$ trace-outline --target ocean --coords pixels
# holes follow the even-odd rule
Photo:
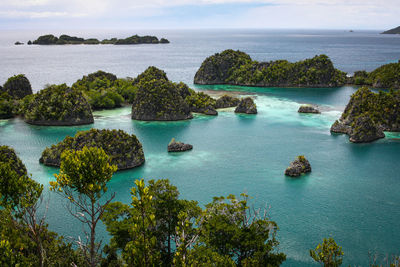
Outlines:
[[[197,200],[202,205],[211,202],[213,196],[247,193],[251,196],[251,204],[257,207],[268,206],[270,218],[278,224],[279,251],[287,254],[286,266],[311,266],[313,262],[308,252],[326,237],[333,237],[344,250],[344,265],[367,266],[371,255],[378,254],[381,260],[386,256],[399,255],[400,239],[400,176],[398,166],[400,155],[400,134],[390,132],[385,138],[369,144],[351,144],[346,135],[330,135],[329,127],[340,115],[356,87],[346,86],[338,88],[257,88],[220,85],[216,86],[193,86],[194,74],[206,57],[226,49],[238,49],[248,53],[254,60],[263,61],[282,59],[295,61],[326,53],[332,60],[336,68],[351,74],[358,70],[370,71],[380,66],[400,59],[400,36],[382,35],[375,31],[257,30],[159,30],[155,31],[109,32],[92,31],[65,33],[87,38],[92,37],[98,38],[125,37],[135,34],[148,34],[169,39],[171,44],[120,46],[107,45],[15,46],[14,41],[26,42],[49,32],[3,31],[0,35],[0,85],[14,74],[25,73],[36,92],[47,84],[64,83],[70,85],[82,76],[101,69],[115,74],[119,77],[134,77],[152,65],[164,70],[172,81],[183,81],[196,90],[203,90],[216,97],[227,92],[237,95],[254,97],[258,108],[258,115],[237,115],[230,109],[221,110],[217,117],[196,114],[193,120],[174,122],[143,122],[130,120],[130,107],[95,112],[95,121],[93,125],[73,127],[45,127],[28,125],[20,119],[0,120],[0,144],[13,146],[35,179],[46,186],[45,198],[50,200],[46,219],[51,229],[67,237],[75,238],[83,233],[80,224],[66,210],[64,201],[46,189],[58,169],[41,165],[38,161],[44,148],[60,141],[67,135],[74,135],[77,131],[93,128],[116,128],[135,134],[143,144],[146,162],[142,167],[116,173],[109,185],[109,192],[116,192],[116,200],[130,203],[130,189],[137,178],[152,179],[167,178],[178,187],[182,198]],[[284,177],[284,170],[297,155],[305,155],[311,163],[313,173],[296,179]],[[192,151],[173,155],[167,153],[167,145],[172,137],[195,146]],[[302,103],[317,104],[323,112],[319,115],[299,114],[297,110]],[[109,237],[102,225],[98,235],[106,241]],[[65,32],[50,32],[58,35]]]

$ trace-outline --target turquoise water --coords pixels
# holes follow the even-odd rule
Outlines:
[[[345,263],[367,265],[369,252],[386,253],[397,253],[400,242],[399,222],[400,216],[400,206],[398,163],[400,152],[400,135],[392,133],[386,138],[370,144],[351,144],[345,135],[330,135],[329,126],[341,115],[341,107],[336,105],[337,98],[345,97],[354,92],[355,88],[344,87],[327,90],[318,97],[312,93],[315,89],[306,89],[303,95],[300,89],[284,89],[258,88],[250,94],[255,97],[259,115],[237,115],[230,109],[221,110],[217,117],[196,115],[193,120],[177,122],[142,122],[130,120],[130,107],[109,111],[96,112],[95,124],[91,126],[71,127],[49,127],[31,126],[18,119],[0,122],[0,138],[2,143],[14,147],[35,178],[46,186],[58,169],[39,165],[38,161],[43,148],[61,140],[67,135],[73,135],[76,131],[92,128],[117,128],[136,134],[143,145],[146,158],[145,166],[117,173],[110,183],[110,191],[117,192],[116,200],[130,202],[129,188],[133,185],[134,179],[143,177],[147,179],[169,178],[179,189],[183,198],[198,200],[202,205],[210,202],[213,196],[246,193],[253,197],[252,202],[256,207],[267,204],[270,208],[270,217],[279,224],[280,250],[288,255],[286,266],[306,266],[312,263],[307,250],[312,248],[325,237],[333,236],[345,252]],[[50,194],[50,207],[48,213],[50,228],[67,236],[81,235],[79,224],[71,218],[56,195]],[[282,172],[298,154],[304,154],[309,160],[313,169],[312,174],[296,179],[285,177]],[[180,154],[167,154],[166,146],[172,137],[195,146],[192,151]],[[322,111],[322,115],[310,115],[296,113],[300,104],[305,102],[319,104]],[[211,89],[225,89],[232,92],[247,91],[246,88],[219,86]],[[106,232],[102,228],[99,233],[106,238]]]
[[[18,119],[0,122],[0,144],[13,146],[36,180],[47,186],[59,169],[39,165],[38,161],[44,148],[60,141],[67,135],[74,135],[77,131],[93,128],[117,128],[136,134],[143,145],[146,159],[145,165],[136,169],[117,173],[110,183],[110,190],[117,193],[116,200],[130,202],[129,190],[135,178],[169,178],[179,189],[183,198],[198,200],[202,204],[208,203],[215,196],[246,192],[253,197],[252,203],[257,206],[270,205],[270,217],[279,225],[280,250],[289,255],[285,266],[308,266],[312,264],[308,251],[325,237],[332,236],[342,246],[345,253],[344,264],[368,265],[368,253],[399,254],[400,240],[400,177],[398,163],[400,156],[400,133],[388,133],[386,138],[370,144],[351,144],[345,135],[330,135],[329,126],[339,117],[355,88],[351,87],[331,88],[258,88],[227,86],[196,86],[196,90],[204,90],[217,96],[225,92],[255,97],[259,115],[236,115],[231,108],[221,111],[217,117],[195,115],[194,120],[179,122],[140,122],[130,120],[130,107],[109,111],[96,112],[95,125],[75,127],[47,127],[31,126]],[[230,48],[243,50],[259,61],[279,59],[299,60],[323,53],[329,56],[337,68],[350,73],[361,69],[372,70],[383,64],[399,61],[400,36],[382,35],[372,31],[350,33],[346,31],[290,30],[201,30],[189,31],[151,31],[134,33],[164,36],[172,42],[167,45],[105,46],[13,46],[15,40],[26,41],[46,33],[40,32],[0,32],[0,85],[12,74],[25,73],[32,83],[34,91],[38,91],[47,83],[72,83],[85,74],[101,69],[115,73],[118,77],[135,76],[151,65],[164,69],[172,81],[183,81],[192,86],[194,74],[204,59],[211,54]],[[80,224],[68,214],[63,201],[46,191],[46,197],[50,198],[47,218],[50,228],[68,237],[76,237],[82,233]],[[312,173],[295,180],[282,175],[285,169],[298,154],[303,154],[309,159],[313,169]],[[182,154],[167,154],[167,145],[172,138],[195,145],[193,150]],[[84,37],[107,38],[111,36],[124,37],[133,32],[64,32]],[[322,111],[321,115],[297,114],[297,108],[304,103],[318,104]],[[98,233],[105,239],[109,238],[102,227]]]

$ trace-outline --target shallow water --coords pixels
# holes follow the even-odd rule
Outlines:
[[[121,129],[136,135],[143,144],[146,162],[142,167],[117,173],[110,182],[109,191],[117,193],[116,200],[130,202],[129,190],[136,178],[154,179],[167,178],[178,187],[182,197],[199,201],[202,205],[211,201],[213,196],[246,193],[253,197],[252,203],[257,206],[270,205],[270,217],[279,225],[280,250],[289,255],[285,266],[309,266],[312,262],[307,252],[325,237],[332,236],[343,248],[345,265],[368,265],[368,251],[384,254],[399,253],[400,241],[400,206],[398,161],[400,154],[400,134],[387,132],[387,137],[370,144],[351,144],[346,135],[330,135],[329,126],[339,117],[350,96],[357,89],[352,87],[330,88],[258,88],[227,86],[198,86],[197,90],[204,90],[218,96],[224,92],[254,96],[259,111],[258,115],[237,115],[230,109],[221,110],[216,118],[196,114],[193,120],[176,122],[140,122],[130,120],[130,107],[109,111],[95,112],[95,123],[89,126],[69,127],[43,127],[29,125],[18,119],[0,121],[0,143],[14,147],[34,178],[47,186],[59,169],[40,165],[38,160],[44,148],[60,141],[66,136],[92,127]],[[295,35],[289,32],[284,35],[272,32],[262,35],[250,31],[243,34],[226,32],[220,34],[170,33],[171,46],[98,47],[84,46],[50,47],[13,47],[0,40],[0,54],[4,63],[0,68],[0,81],[16,71],[26,73],[36,89],[48,82],[72,82],[84,74],[99,69],[111,70],[119,76],[134,76],[150,64],[165,68],[171,80],[191,82],[196,69],[204,58],[212,53],[229,47],[240,48],[259,59],[289,58],[295,60],[325,50],[344,71],[355,71],[361,65],[371,69],[382,63],[395,61],[398,54],[393,49],[400,39],[383,37],[368,33],[348,37],[348,33],[326,32]],[[81,233],[81,226],[67,212],[57,195],[49,194],[50,201],[47,219],[51,229],[67,236],[75,237]],[[304,154],[309,160],[313,169],[312,173],[297,179],[285,177],[282,172],[298,154]],[[167,145],[172,138],[194,145],[194,150],[180,154],[167,154]],[[317,104],[322,111],[321,115],[299,114],[297,110],[302,103]],[[357,55],[369,55],[360,61],[354,61]],[[108,239],[103,227],[98,233],[104,238]]]

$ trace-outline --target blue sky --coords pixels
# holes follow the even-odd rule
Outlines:
[[[113,29],[126,29],[139,28],[143,29],[186,28],[297,28],[309,29],[313,28],[326,29],[386,29],[395,27],[400,25],[399,15],[400,5],[400,0],[261,0],[255,1],[245,0],[105,0],[0,0],[0,29],[100,29],[104,28]]]

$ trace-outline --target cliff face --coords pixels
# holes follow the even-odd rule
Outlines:
[[[333,124],[331,128],[331,132],[338,133],[344,133],[350,135],[350,141],[355,142],[370,142],[380,138],[384,137],[383,131],[392,131],[396,132],[400,131],[400,91],[396,91],[373,93],[366,87],[362,87],[353,94],[340,119]]]
[[[89,124],[94,122],[91,108],[85,97],[83,96],[82,92],[72,89],[63,84],[61,85],[53,85],[40,91],[31,97],[31,98],[23,111],[25,121],[30,124],[50,126],[67,126]]]
[[[61,154],[66,150],[71,149],[76,150],[80,150],[85,146],[102,148],[110,156],[112,164],[118,165],[118,170],[133,168],[143,164],[145,160],[142,145],[135,135],[130,135],[121,130],[106,130],[90,129],[92,130],[79,132],[73,137],[67,136],[63,141],[44,150],[40,159],[40,163],[51,166],[60,166]]]
[[[262,62],[252,61],[250,57],[245,53],[240,51],[227,50],[209,57],[204,61],[194,77],[194,84],[225,84],[249,86],[272,87],[334,87],[344,85],[346,81],[346,74],[334,68],[330,59],[325,55],[315,56],[314,58],[292,63],[285,60],[281,60],[268,62]]]

